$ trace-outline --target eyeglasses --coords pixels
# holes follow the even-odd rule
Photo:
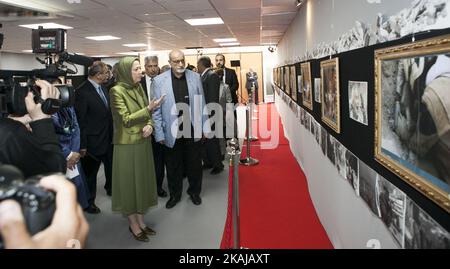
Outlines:
[[[185,63],[185,59],[180,59],[182,60],[169,60],[173,63],[176,64],[184,63],[183,64]]]

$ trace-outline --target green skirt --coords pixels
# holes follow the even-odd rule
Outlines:
[[[145,214],[149,208],[157,205],[157,190],[152,148],[150,139],[145,139],[144,143],[139,144],[121,145],[114,145],[112,180],[112,210],[126,215],[135,214]]]

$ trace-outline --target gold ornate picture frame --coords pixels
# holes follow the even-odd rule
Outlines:
[[[293,100],[297,102],[297,88],[296,73],[296,69],[295,65],[291,65],[293,66],[290,66],[290,81],[291,97]]]
[[[321,62],[321,72],[322,104],[321,108],[322,112],[322,121],[326,124],[331,128],[337,133],[341,133],[340,124],[340,99],[339,66],[339,58],[335,58],[325,61]]]
[[[300,69],[301,69],[302,79],[301,88],[302,86],[302,104],[308,108],[312,111],[313,109],[313,93],[311,77],[311,70],[310,63],[308,62],[306,63],[302,63]]]
[[[375,159],[384,166],[447,211],[450,212],[450,68],[450,35],[378,50],[375,53]]]

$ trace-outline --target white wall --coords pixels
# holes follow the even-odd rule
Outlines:
[[[368,3],[377,1],[363,0],[308,0],[301,8],[282,39],[278,45],[278,64],[282,64],[287,60],[292,60],[299,56],[303,55],[307,50],[311,50],[322,42],[330,43],[337,40],[340,36],[348,31],[355,26],[355,20],[376,26],[377,14],[380,13],[389,16],[396,14],[404,8],[409,8],[414,0],[380,0],[379,3]]]
[[[307,177],[310,194],[319,217],[335,248],[365,248],[368,240],[373,239],[380,240],[382,248],[398,248],[389,231],[379,218],[373,215],[362,199],[356,196],[354,192],[347,182],[340,177],[337,171],[322,153],[313,136],[302,127],[289,107],[277,97],[276,105],[283,120],[286,136],[291,140],[291,149],[301,165]],[[277,51],[277,66],[283,65],[287,62],[293,62],[297,57],[305,54],[306,50],[311,50],[321,42],[331,43],[355,26],[356,19],[375,26],[378,12],[390,16],[396,14],[400,11],[411,6],[412,0],[399,0],[391,1],[381,0],[379,4],[371,4],[366,0],[309,0],[301,9],[278,46]]]

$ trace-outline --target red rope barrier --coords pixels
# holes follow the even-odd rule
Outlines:
[[[230,162],[229,177],[228,199],[227,215],[224,230],[220,247],[222,249],[232,249],[233,247],[233,239],[232,241],[233,232],[232,222],[233,220],[232,215],[232,211],[233,189],[233,174],[234,174],[232,162]]]

